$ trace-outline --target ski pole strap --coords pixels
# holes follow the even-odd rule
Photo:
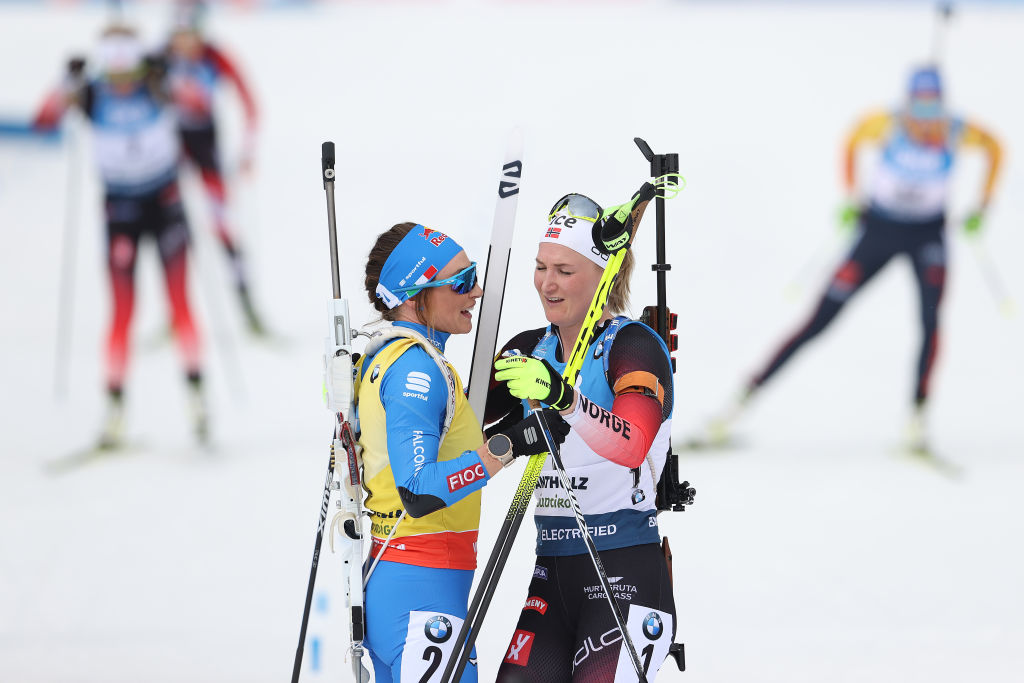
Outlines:
[[[397,530],[406,512],[403,508],[400,512],[391,531],[385,540],[379,552],[375,555],[371,564],[367,570],[363,579],[363,585],[366,585],[380,560],[390,543]],[[371,547],[372,549],[372,540]]]
[[[676,197],[686,186],[686,180],[680,173],[666,173],[656,178],[654,184],[658,192],[657,197],[664,199],[671,199]]]
[[[457,389],[454,374],[446,359],[426,337],[412,329],[386,323],[374,328],[371,332],[363,329],[362,334],[371,337],[364,350],[364,357],[368,358],[376,353],[388,342],[397,338],[407,338],[419,344],[431,357],[444,376],[448,385],[448,391],[445,420],[442,429],[442,438],[447,432],[451,424],[455,410]]]

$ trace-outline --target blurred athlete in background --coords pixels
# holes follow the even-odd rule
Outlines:
[[[225,80],[231,83],[243,106],[245,122],[239,169],[243,174],[252,171],[257,125],[257,108],[251,91],[236,65],[224,52],[207,41],[201,33],[203,10],[201,3],[189,2],[181,5],[176,11],[169,40],[164,50],[168,72],[168,81],[176,112],[184,160],[193,165],[199,173],[211,208],[216,235],[229,259],[235,286],[248,328],[253,334],[260,335],[265,332],[264,325],[253,304],[250,285],[250,274],[234,230],[228,220],[226,184],[218,147],[218,129],[214,113],[216,91]]]
[[[778,350],[742,391],[737,403],[709,425],[708,438],[712,443],[727,441],[732,423],[749,401],[808,341],[824,331],[844,306],[891,258],[905,254],[913,268],[920,298],[921,344],[915,368],[912,415],[906,434],[911,451],[929,452],[925,419],[931,379],[939,346],[939,309],[947,273],[946,221],[953,161],[961,147],[977,148],[987,153],[988,169],[980,200],[964,221],[964,230],[970,235],[979,234],[995,187],[1002,151],[996,139],[981,126],[950,114],[943,104],[943,83],[938,69],[927,66],[912,71],[905,105],[899,110],[867,114],[856,126],[847,143],[845,154],[845,186],[848,199],[841,210],[841,223],[857,230],[853,246],[830,280],[812,316]],[[858,151],[865,145],[877,145],[881,153],[873,174],[863,189],[857,183],[856,160]]]
[[[201,384],[199,340],[187,297],[187,255],[189,230],[178,187],[179,145],[174,115],[160,64],[144,57],[144,49],[133,28],[115,24],[103,32],[96,56],[97,77],[87,78],[84,59],[71,59],[68,75],[58,89],[49,96],[33,122],[37,129],[53,129],[69,107],[78,107],[92,128],[97,163],[104,188],[107,232],[107,262],[113,300],[111,324],[106,349],[106,377],[109,402],[108,414],[97,447],[110,450],[122,444],[123,391],[129,354],[129,330],[134,308],[135,289],[134,272],[141,237],[151,236],[157,244],[171,308],[173,328],[184,363],[197,435],[206,439],[207,419]]]

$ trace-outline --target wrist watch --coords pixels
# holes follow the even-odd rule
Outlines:
[[[489,438],[486,443],[486,447],[489,454],[496,459],[501,462],[503,467],[508,466],[514,458],[512,451],[512,441],[508,435],[500,433]]]

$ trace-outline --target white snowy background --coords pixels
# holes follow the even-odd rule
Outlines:
[[[233,183],[234,212],[257,275],[255,293],[279,339],[259,343],[245,337],[198,185],[186,178],[196,242],[191,293],[205,334],[214,452],[197,449],[190,433],[180,366],[172,344],[158,343],[168,314],[152,248],[142,255],[127,415],[131,452],[54,476],[46,465],[93,442],[103,414],[102,345],[109,311],[98,188],[86,143],[76,163],[68,147],[0,142],[0,681],[282,681],[291,673],[332,423],[320,400],[325,299],[330,295],[325,202],[319,174],[320,142],[337,142],[342,281],[357,320],[370,320],[360,274],[372,238],[394,223],[412,219],[452,233],[478,261],[486,255],[497,173],[508,132],[518,124],[526,135],[525,168],[501,339],[544,322],[529,279],[535,239],[551,201],[574,190],[608,204],[626,200],[649,170],[631,138],[642,135],[658,152],[677,152],[688,187],[667,206],[670,304],[680,317],[675,429],[680,442],[722,406],[812,306],[823,276],[842,248],[835,226],[843,136],[862,111],[899,102],[908,69],[930,56],[934,11],[929,3],[562,2],[437,0],[430,2],[344,2],[269,11],[214,8],[208,33],[235,56],[253,83],[263,114],[256,176]],[[693,509],[660,517],[673,545],[680,640],[687,645],[688,672],[664,669],[658,680],[702,682],[1018,682],[1024,662],[1024,516],[1020,511],[1024,448],[1023,195],[1024,102],[1019,79],[1024,57],[1024,10],[1010,3],[961,5],[945,37],[948,103],[998,134],[1007,161],[982,244],[1019,306],[1016,316],[1003,316],[960,229],[950,229],[951,263],[930,421],[936,450],[965,469],[956,480],[896,454],[908,412],[918,341],[916,293],[908,264],[894,261],[760,397],[738,428],[747,446],[723,453],[683,453],[681,472],[699,491]],[[109,13],[99,6],[0,4],[0,115],[28,117],[73,54],[89,54]],[[482,680],[492,680],[521,607],[532,564],[532,524],[526,520],[478,643]],[[309,626],[324,648],[303,679],[348,681],[337,560],[325,546],[319,590],[327,607]],[[513,468],[485,489],[480,549],[483,564],[519,477]],[[653,213],[637,241],[634,310],[653,302]],[[966,153],[956,172],[952,214],[960,216],[975,203],[984,164]],[[128,14],[154,44],[164,36],[170,11],[163,4],[129,5]],[[237,157],[239,109],[229,91],[223,101],[228,161]],[[449,355],[466,377],[472,337],[453,338]],[[73,215],[76,246],[70,263],[61,260],[66,215]],[[62,271],[73,282],[73,299],[57,305]],[[55,361],[57,329],[69,334],[69,353]],[[65,366],[68,391],[55,398],[55,372]]]

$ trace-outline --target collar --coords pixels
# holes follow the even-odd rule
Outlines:
[[[404,321],[394,321],[392,324],[396,326],[406,327],[420,333],[425,337],[442,353],[444,353],[446,343],[451,334],[434,329],[429,329],[426,325]]]

